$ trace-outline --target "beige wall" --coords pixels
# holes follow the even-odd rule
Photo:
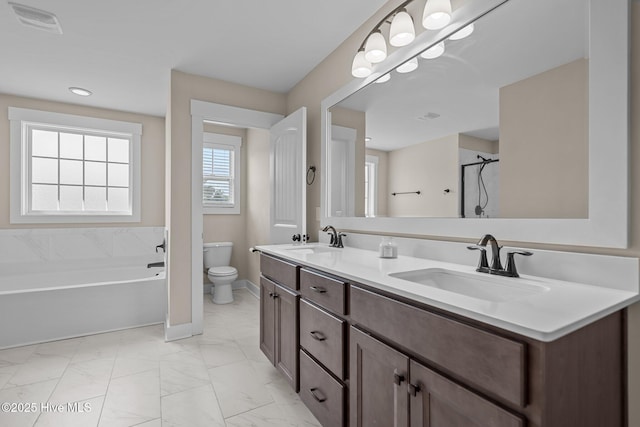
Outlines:
[[[458,133],[449,136],[388,152],[388,189],[390,193],[421,191],[420,195],[410,194],[390,196],[388,200],[388,215],[392,217],[456,217],[458,213],[458,203],[457,199],[459,175]],[[445,188],[452,191],[448,193],[444,193]]]
[[[458,140],[459,148],[493,154],[499,154],[499,141],[492,141],[463,134],[458,134]]]
[[[167,148],[169,155],[168,169],[169,189],[167,213],[167,226],[169,230],[169,267],[168,272],[169,302],[168,306],[170,326],[191,322],[192,315],[191,304],[191,127],[190,101],[195,99],[279,114],[285,114],[285,99],[284,95],[209,78],[192,75],[173,70],[171,74],[171,84],[167,120]],[[241,256],[241,252],[236,250],[235,254]],[[268,181],[263,184],[268,186]]]
[[[500,89],[500,154],[499,211],[502,218],[588,218],[588,60],[580,59],[507,86]]]
[[[164,145],[164,122],[163,118],[118,111],[108,110],[70,104],[0,94],[0,111],[4,112],[0,117],[0,228],[20,228],[87,227],[106,226],[113,227],[124,226],[128,227],[145,226],[164,226],[164,196],[165,186],[163,165],[165,160]],[[119,223],[97,224],[86,223],[76,224],[24,224],[14,225],[10,224],[9,199],[10,195],[9,178],[10,171],[9,156],[9,122],[7,114],[9,106],[15,107],[123,121],[142,123],[141,152],[141,221],[136,223]]]

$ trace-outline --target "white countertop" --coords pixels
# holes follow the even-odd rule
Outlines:
[[[314,268],[357,282],[510,331],[541,341],[552,341],[640,300],[640,295],[636,292],[627,291],[526,275],[516,278],[505,278],[475,272],[475,267],[400,255],[397,259],[381,259],[376,251],[351,248],[334,249],[316,253],[294,250],[319,246],[328,247],[322,244],[294,245],[257,245],[261,252],[290,260],[295,263]],[[505,301],[489,301],[390,276],[390,273],[436,268],[476,276],[481,280],[494,280],[507,285],[534,286],[545,290]]]

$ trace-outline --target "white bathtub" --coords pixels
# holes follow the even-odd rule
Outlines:
[[[115,330],[160,323],[165,321],[167,295],[164,268],[148,268],[144,265],[137,267],[117,267],[85,269],[70,269],[45,273],[22,273],[6,275],[0,274],[0,349]]]

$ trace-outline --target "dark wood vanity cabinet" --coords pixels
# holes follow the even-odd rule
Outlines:
[[[411,359],[408,355],[385,344],[353,326],[351,332],[351,375],[350,388],[351,410],[350,425],[360,427],[379,425],[405,427],[525,427],[523,418],[504,409],[475,393],[438,374],[425,366]]]
[[[351,327],[350,378],[351,426],[381,425],[447,427],[467,426],[474,427],[623,427],[624,400],[623,361],[623,316],[619,311],[552,342],[542,342],[452,315],[443,314],[352,284],[350,304]]]
[[[347,321],[344,317],[347,313],[347,295],[348,285],[343,281],[302,267],[300,274],[300,290],[302,297],[300,304],[300,398],[324,426],[338,427],[346,425],[347,367]]]
[[[261,255],[261,267],[263,275],[260,279],[260,347],[262,351],[269,360],[285,377],[295,391],[299,390],[299,358],[298,352],[299,342],[298,325],[299,295],[296,291],[298,287],[298,267],[294,265],[266,255]],[[271,279],[280,279],[283,282],[277,282]]]
[[[624,311],[616,312],[551,342],[543,342],[364,285],[351,283],[338,277],[262,254],[260,348],[299,393],[302,400],[323,426],[470,427],[623,427],[625,412]]]

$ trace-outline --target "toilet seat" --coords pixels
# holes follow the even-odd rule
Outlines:
[[[220,267],[215,267],[209,268],[208,272],[208,276],[218,277],[222,277],[231,276],[237,274],[237,272],[236,268],[229,266],[224,266]]]

